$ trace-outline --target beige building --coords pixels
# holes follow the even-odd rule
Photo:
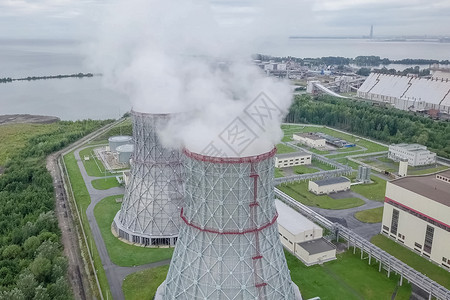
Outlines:
[[[404,160],[408,160],[408,165],[412,166],[416,166],[427,165],[436,163],[436,153],[430,152],[427,147],[422,145],[416,144],[409,144],[403,143],[401,144],[389,145],[388,159],[389,158],[395,161]]]
[[[326,143],[326,142],[325,138],[318,136],[313,133],[296,133],[294,134],[293,135],[293,140],[297,141],[309,147],[314,148],[321,148],[325,147]]]
[[[387,183],[382,225],[382,233],[450,271],[450,170],[435,174],[400,178]]]
[[[275,200],[277,211],[279,215],[278,220],[278,227],[281,241],[284,247],[297,256],[307,266],[331,260],[336,259],[336,247],[325,239],[323,237],[323,229],[309,220],[305,217],[284,203],[279,200]]]
[[[316,195],[320,195],[333,193],[342,191],[346,191],[350,189],[350,185],[351,183],[349,179],[345,177],[333,177],[325,179],[313,181],[309,181],[308,186],[308,190]]]
[[[302,151],[298,151],[298,152],[287,153],[277,154],[275,157],[275,167],[278,168],[282,168],[295,166],[302,165],[307,165],[311,164],[312,156],[311,154]]]

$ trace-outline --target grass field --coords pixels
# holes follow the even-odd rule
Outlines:
[[[91,181],[92,185],[95,189],[102,190],[106,190],[115,187],[119,187],[120,185],[116,177],[104,177],[106,178],[96,179]]]
[[[312,166],[318,167],[319,168],[325,171],[332,170],[336,169],[335,168],[335,167],[329,165],[317,160],[313,160],[312,162]]]
[[[107,142],[108,138],[112,136],[121,135],[132,135],[132,125],[131,118],[127,118],[122,122],[118,124],[106,132],[99,136],[95,138],[94,142],[103,142],[103,141]]]
[[[355,218],[362,222],[367,223],[377,223],[382,222],[383,208],[384,207],[377,207],[379,208],[375,208],[356,212],[354,216],[355,216]]]
[[[125,300],[131,300],[152,299],[155,295],[157,289],[161,283],[165,280],[169,267],[169,265],[159,267],[145,270],[131,274],[125,278],[123,282],[122,289],[124,293]]]
[[[396,289],[399,277],[392,274],[389,279],[383,272],[379,273],[377,264],[368,265],[367,260],[360,260],[358,253],[354,255],[351,251],[339,254],[337,260],[318,265],[307,267],[302,263],[293,255],[285,251],[287,262],[291,273],[291,277],[293,281],[300,289],[303,299],[309,299],[313,297],[319,297],[323,300],[346,299],[346,300],[359,299],[377,300],[382,299],[390,299]],[[398,288],[395,300],[408,300],[411,293],[411,286],[404,281],[403,286]]]
[[[346,158],[338,158],[340,159],[335,159],[335,161],[336,161],[343,164],[347,165],[351,167],[355,170],[358,170],[359,164],[349,160]]]
[[[301,182],[299,183],[295,183],[283,185],[279,185],[278,188],[296,200],[306,205],[311,206],[318,207],[326,209],[345,209],[360,206],[366,202],[358,198],[333,199],[329,196],[325,195],[318,196],[314,194],[309,192],[307,188],[308,182]]]
[[[359,138],[358,138],[353,135],[340,132],[328,128],[322,127],[307,126],[295,125],[281,125],[285,135],[283,140],[291,140],[288,138],[292,137],[292,134],[298,132],[320,132],[328,134],[335,137],[347,140],[349,142],[351,142],[368,149],[366,153],[374,152],[387,151],[388,149],[387,147]],[[344,153],[343,155],[349,155]]]
[[[297,174],[306,174],[320,172],[316,169],[312,168],[305,165],[301,165],[299,166],[294,166],[293,168],[293,172],[295,172]]]
[[[447,166],[439,165],[439,166],[427,168],[427,169],[418,168],[410,167],[408,169],[408,175],[422,175],[429,174],[448,169],[448,167]]]
[[[274,177],[277,178],[284,177],[285,175],[282,169],[280,168],[275,168],[274,173]]]
[[[96,205],[94,209],[94,213],[104,241],[109,255],[112,262],[120,266],[132,266],[145,264],[172,258],[174,248],[148,248],[127,244],[121,241],[112,234],[111,227],[114,217],[121,206],[121,203],[116,202],[116,199],[122,195],[117,195],[105,198]]]
[[[77,164],[74,154],[72,152],[64,156],[64,163],[65,163],[75,198],[76,205],[78,206],[82,217],[82,225],[85,231],[88,241],[94,241],[94,239],[87,219],[86,212],[87,206],[90,204],[91,200],[82,176]],[[90,248],[94,262],[94,265],[97,271],[97,274],[104,298],[111,297],[111,293],[104,269],[97,249],[95,243],[91,244],[91,248]]]
[[[94,146],[92,147],[86,148],[80,151],[80,157],[82,161],[87,173],[89,176],[100,177],[108,176],[113,175],[113,174],[105,170],[105,168],[102,162],[95,156],[94,151],[95,148],[98,148],[98,146]],[[86,161],[84,158],[85,156],[89,156],[90,159]]]
[[[0,125],[0,166],[4,165],[9,159],[12,155],[25,146],[27,142],[31,137],[36,136],[42,134],[48,133],[56,129],[58,125],[57,124],[10,124]]]
[[[405,263],[416,270],[427,276],[431,279],[435,281],[450,290],[450,273],[442,268],[430,262],[424,258],[419,255],[415,253],[411,250],[399,244],[383,235],[380,234],[375,236],[371,240],[371,242],[380,248],[384,250]]]
[[[386,188],[386,181],[376,176],[372,175],[370,179],[374,182],[373,183],[356,185],[351,186],[351,190],[371,200],[383,202],[384,200]]]
[[[284,144],[280,144],[282,143],[276,145],[277,150],[277,154],[289,153],[296,152],[297,150]]]
[[[323,300],[346,299],[346,300],[361,299],[375,300],[382,299],[390,299],[396,290],[399,277],[393,273],[389,279],[383,272],[379,273],[378,268],[376,264],[368,265],[366,260],[360,260],[358,253],[354,255],[351,251],[338,255],[338,260],[328,262],[322,265],[318,265],[307,267],[293,255],[286,251],[285,252],[287,263],[291,273],[291,277],[293,281],[300,289],[303,299],[307,299],[318,296]],[[168,269],[168,265],[156,268],[146,270],[129,275],[124,281],[122,289],[123,289],[126,300],[151,299],[155,295],[157,287],[162,283],[166,276]],[[411,293],[411,286],[404,281],[404,285],[398,288],[395,300],[408,300]]]

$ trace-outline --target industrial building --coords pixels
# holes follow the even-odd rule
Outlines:
[[[317,134],[311,133],[294,133],[293,136],[293,140],[298,141],[303,144],[309,147],[318,149],[321,148],[325,147],[326,142],[325,138],[315,135]]]
[[[117,147],[127,144],[131,144],[133,138],[130,136],[111,136],[108,140],[109,147],[109,151],[114,152],[116,152]]]
[[[348,178],[340,176],[342,177],[333,177],[320,180],[313,181],[309,181],[308,186],[308,190],[313,193],[317,195],[329,194],[332,193],[349,190],[351,182]]]
[[[357,91],[357,96],[361,98],[390,104],[396,108],[408,111],[424,111],[433,109],[448,114],[450,113],[450,80],[442,78],[425,78],[405,76],[371,73]]]
[[[395,161],[407,160],[409,166],[419,166],[432,164],[436,163],[436,153],[430,152],[427,147],[422,145],[416,144],[407,144],[403,143],[401,144],[389,145],[388,159],[389,158]]]
[[[133,159],[129,177],[125,181],[127,182],[124,197],[121,208],[114,218],[112,229],[114,234],[126,242],[149,247],[174,246],[178,237],[180,222],[179,216],[183,198],[182,181],[182,164],[180,151],[165,148],[161,144],[157,132],[167,124],[172,116],[168,114],[151,114],[132,111],[134,146]]]
[[[446,269],[450,272],[450,170],[429,175],[405,177],[387,182],[381,233],[393,239]]]
[[[273,160],[276,150],[249,157],[213,157],[195,153],[184,149],[185,187],[185,202],[181,214],[182,223],[179,236],[165,282],[158,289],[155,300],[215,299],[219,300],[234,299],[260,299],[271,300],[288,299],[297,300],[302,298],[298,288],[291,280],[277,228],[277,214],[274,202],[274,165]]]
[[[312,154],[301,151],[297,152],[285,153],[277,154],[275,158],[275,167],[279,168],[283,168],[296,166],[301,165],[307,165],[311,164],[312,160]]]
[[[323,237],[323,229],[290,207],[279,200],[275,200],[277,211],[279,215],[278,222],[278,228],[281,242],[283,246],[298,257],[304,264],[308,266],[336,259],[336,247],[325,239]]]
[[[319,132],[314,134],[325,139],[326,143],[338,148],[344,148],[353,147],[357,146],[353,143],[350,143],[345,140],[322,133]]]
[[[121,163],[129,164],[130,162],[131,157],[134,151],[134,145],[132,144],[126,144],[124,145],[123,145],[116,147],[116,151],[118,155],[118,162]]]

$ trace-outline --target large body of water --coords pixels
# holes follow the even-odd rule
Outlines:
[[[74,78],[31,81],[22,81],[10,83],[0,83],[0,114],[10,114],[23,113],[49,115],[57,116],[64,120],[117,118],[130,109],[131,105],[126,96],[104,87],[101,76],[91,78]],[[414,42],[387,42],[345,39],[332,40],[310,39],[292,39],[281,42],[269,42],[257,52],[275,56],[315,57],[332,56],[355,57],[359,55],[375,55],[391,59],[414,58],[434,59],[443,60],[450,59],[450,43]],[[0,40],[0,78],[7,77],[15,78],[20,77],[97,72],[86,65],[78,43],[73,41],[25,40]]]

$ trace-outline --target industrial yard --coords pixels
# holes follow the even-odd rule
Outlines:
[[[165,249],[145,248],[127,244],[120,241],[111,233],[111,224],[114,216],[121,207],[121,199],[124,190],[115,183],[110,188],[103,191],[95,191],[91,189],[93,202],[88,206],[88,202],[80,201],[80,209],[86,213],[91,225],[85,224],[85,228],[98,228],[101,235],[90,237],[96,242],[90,244],[105,249],[98,253],[108,253],[110,264],[116,274],[121,274],[116,282],[120,282],[124,279],[123,291],[125,299],[137,299],[145,293],[152,296],[156,291],[158,284],[154,284],[136,294],[131,287],[142,285],[140,281],[155,273],[148,267],[167,264],[172,252]],[[382,274],[378,273],[376,265],[371,268],[362,268],[366,263],[358,258],[358,254],[354,255],[345,251],[338,255],[338,261],[325,263],[328,268],[327,273],[334,269],[334,275],[328,280],[344,289],[343,294],[348,293],[349,299],[361,297],[368,299],[377,299],[377,297],[372,298],[371,294],[377,295],[384,292],[390,295],[396,293],[396,299],[408,299],[410,292],[408,285],[403,285],[402,289],[396,290],[395,277],[388,278]],[[383,174],[374,173],[370,184],[352,186],[352,195],[357,195],[357,198],[343,198],[332,195],[316,196],[318,202],[303,202],[308,205],[317,206],[320,212],[336,221],[341,220],[354,228],[365,227],[368,232],[372,232],[368,238],[380,232],[380,222],[369,221],[365,226],[358,225],[359,220],[354,215],[358,212],[367,212],[368,216],[363,217],[362,220],[371,220],[371,211],[375,208],[366,205],[373,202],[378,207],[384,199],[384,192],[385,180],[389,179]],[[307,132],[319,131],[355,142],[356,146],[352,151],[327,150],[327,153],[320,153],[326,156],[337,157],[340,162],[345,162],[348,156],[358,153],[369,154],[387,150],[387,147],[362,138],[335,131],[329,128],[298,125],[282,125],[285,132],[284,144],[279,147],[284,153],[297,150],[290,145],[292,133],[300,131]],[[313,278],[322,272],[322,267],[300,267],[302,263],[295,259],[292,254],[286,253],[292,278],[306,297],[317,295],[318,290],[310,289],[311,285],[306,284],[309,278]],[[347,260],[349,265],[365,271],[364,277],[370,277],[373,282],[380,280],[379,291],[369,290],[360,287],[357,281],[351,279],[344,273],[340,273]],[[106,180],[114,175],[106,172],[100,161],[89,160],[77,165],[81,168],[86,168],[86,176],[90,173],[99,177],[85,177],[85,182],[97,178],[91,182]],[[92,148],[101,146],[106,140],[93,142],[95,146],[87,145],[74,152],[75,157],[82,157],[82,153],[94,153]],[[296,193],[290,194],[301,202],[304,195],[312,194],[308,192],[305,183],[293,184],[292,190],[298,190],[300,197],[296,197]],[[98,276],[106,294],[110,293],[107,288],[108,282],[111,289],[111,282],[106,272],[99,271]],[[335,169],[319,161],[316,166],[308,167],[317,172]],[[332,289],[328,292],[322,289],[319,294],[325,299],[332,296]],[[360,205],[349,204],[347,199],[356,199],[351,201],[362,201]],[[105,260],[101,256],[97,256],[93,247],[94,260]],[[68,156],[66,163],[73,166],[74,162]],[[366,198],[362,195],[374,196],[376,201]],[[140,272],[141,276],[130,275],[135,271]],[[161,271],[166,272],[167,267],[159,267]],[[161,283],[166,276],[158,276]],[[80,177],[74,181],[81,185]],[[350,179],[354,180],[356,175],[349,175]],[[373,215],[378,215],[377,221],[379,217],[379,212],[374,211]],[[103,242],[98,245],[100,236]],[[330,203],[328,207],[322,203]],[[126,272],[127,267],[133,268]],[[334,217],[333,211],[338,212]],[[79,192],[75,192],[76,199]],[[88,216],[95,216],[94,220]],[[341,282],[348,282],[344,286]],[[393,286],[388,288],[385,284]],[[76,172],[70,176],[76,176]],[[285,188],[292,184],[286,184]],[[298,172],[305,174],[309,172]]]

